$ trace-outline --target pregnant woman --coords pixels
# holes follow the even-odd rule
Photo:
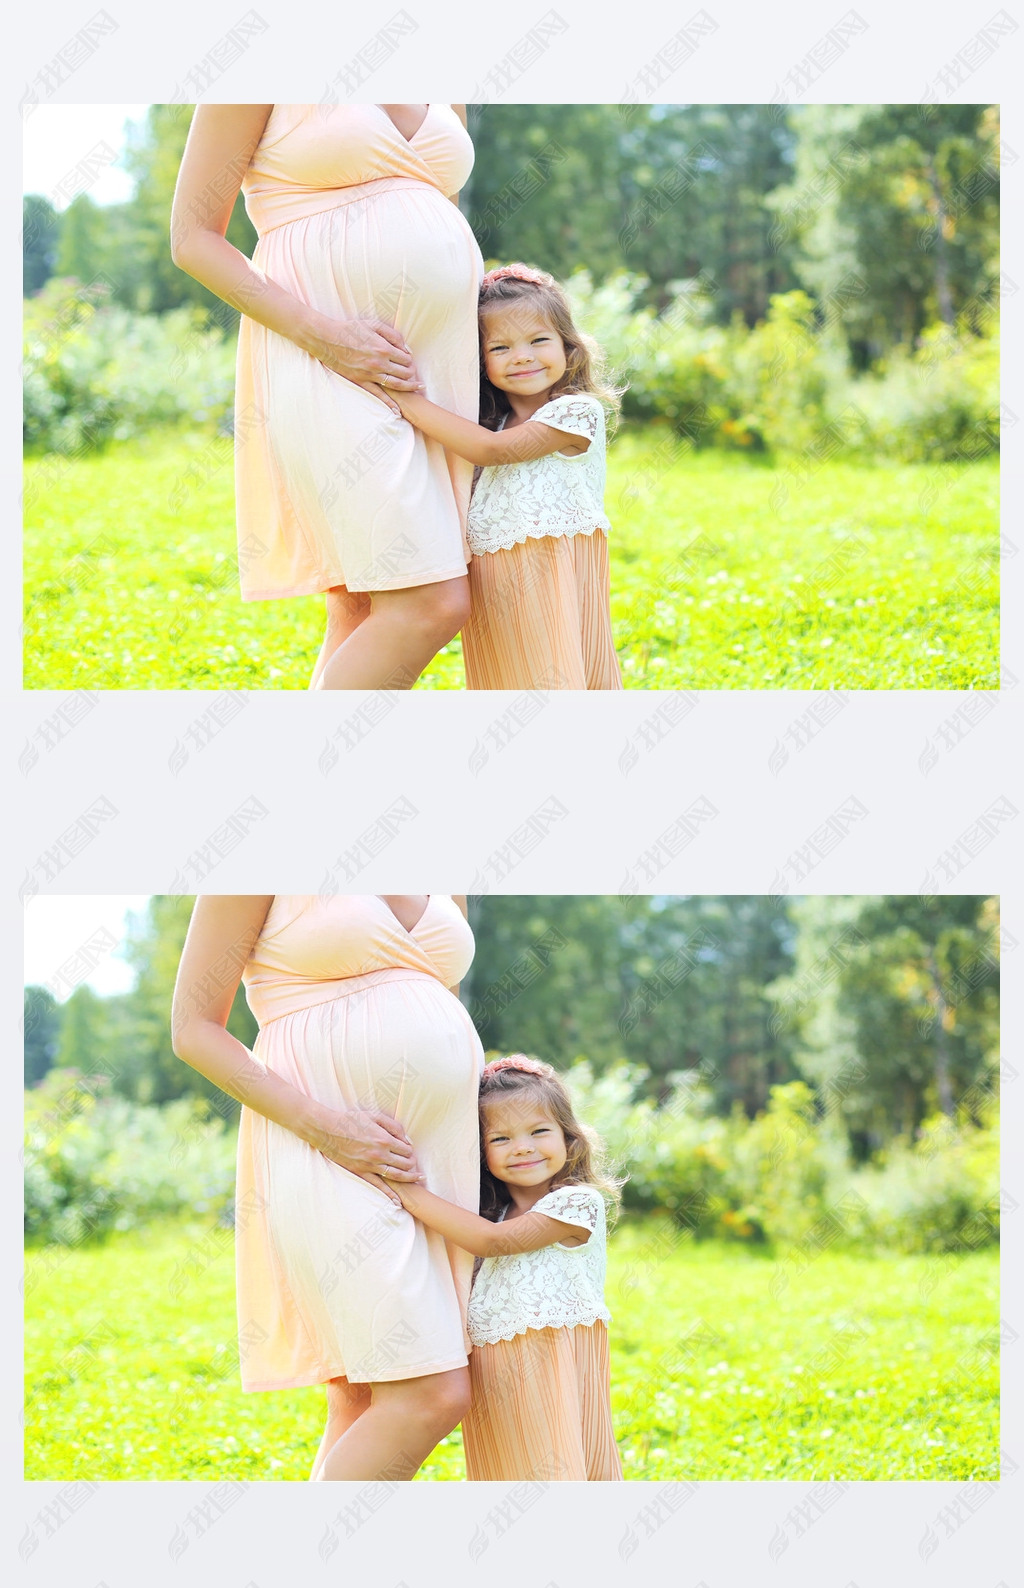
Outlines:
[[[477,291],[484,267],[479,248],[455,201],[474,160],[463,105],[199,105],[194,113],[171,211],[174,262],[240,312],[235,411],[236,495],[242,598],[252,600],[326,592],[327,632],[309,687],[332,689],[410,688],[434,654],[458,632],[469,612],[465,526],[473,467],[404,422],[396,406],[370,390],[423,391],[433,401],[475,421],[478,411]],[[226,228],[240,188],[259,239],[251,261],[225,239]]]
[[[478,1036],[455,992],[474,955],[464,901],[445,896],[209,896],[197,900],[178,972],[173,1019],[175,1053],[243,1105],[238,1144],[236,1251],[239,1346],[243,1389],[260,1390],[326,1384],[328,1420],[311,1475],[320,1480],[410,1479],[434,1446],[458,1424],[469,1404],[467,1309],[473,1258],[408,1216],[387,1183],[427,1177],[438,1194],[475,1213],[479,1198],[478,1087],[484,1058]],[[260,1029],[251,1054],[225,1027],[240,978]]]

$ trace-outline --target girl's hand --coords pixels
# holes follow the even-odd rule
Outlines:
[[[365,1178],[378,1175],[385,1181],[415,1181],[421,1178],[421,1170],[404,1129],[390,1114],[376,1109],[331,1110],[326,1108],[321,1111],[316,1124],[306,1135],[309,1144],[333,1162]]]

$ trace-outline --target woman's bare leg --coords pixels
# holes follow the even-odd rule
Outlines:
[[[460,631],[469,614],[469,578],[460,578],[407,589],[372,593],[370,612],[328,657],[315,687],[328,690],[410,689],[436,653]]]
[[[370,1406],[370,1384],[350,1384],[347,1378],[333,1378],[327,1380],[327,1424],[309,1476],[311,1482],[320,1476],[320,1470],[327,1452],[333,1448],[341,1437]]]
[[[369,594],[349,592],[345,586],[332,587],[325,593],[327,624],[325,637],[317,659],[309,686],[310,691],[320,687],[319,682],[328,659],[370,613],[371,603]]]
[[[371,1385],[371,1405],[356,1416],[314,1469],[317,1481],[385,1479],[392,1481],[409,1481],[436,1445],[458,1424],[469,1409],[470,1383],[468,1367],[418,1378]]]

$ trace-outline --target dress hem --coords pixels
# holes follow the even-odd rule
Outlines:
[[[326,1373],[322,1372],[281,1380],[250,1382],[242,1382],[243,1393],[248,1393],[309,1387],[325,1383],[332,1379],[347,1376],[344,1367],[338,1367]],[[415,1378],[453,1370],[468,1366],[468,1355],[464,1354],[459,1360],[448,1361],[437,1364],[404,1369],[396,1373],[382,1374],[372,1379],[359,1379],[358,1383],[375,1383],[396,1382],[409,1378]]]
[[[284,589],[272,589],[253,591],[241,590],[241,599],[245,602],[251,602],[289,598],[306,595],[327,593],[330,589],[344,586],[352,594],[374,594],[388,591],[413,588],[454,579],[466,577],[468,563],[457,569],[437,571],[418,574],[389,584],[372,587],[356,587],[346,584],[344,575],[340,573],[326,584],[319,580],[305,583]]]

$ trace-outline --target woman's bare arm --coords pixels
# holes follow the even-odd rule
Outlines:
[[[480,1257],[491,1257],[533,1251],[559,1242],[574,1245],[585,1244],[589,1239],[589,1231],[541,1213],[527,1213],[508,1221],[494,1223],[437,1196],[420,1184],[404,1184],[396,1188],[402,1204],[412,1215],[462,1248]]]
[[[174,262],[231,306],[292,341],[336,373],[362,385],[387,375],[389,388],[413,392],[421,388],[408,348],[397,329],[376,318],[337,320],[307,304],[271,280],[226,239],[226,230],[241,184],[273,107],[269,105],[199,105],[195,110],[178,175],[171,213],[171,251]]]
[[[175,1054],[240,1103],[290,1130],[338,1164],[364,1176],[388,1166],[388,1179],[416,1178],[420,1171],[404,1130],[392,1117],[378,1110],[336,1110],[321,1104],[267,1069],[225,1027],[244,966],[252,951],[272,901],[272,896],[202,896],[196,901],[181,959],[172,1003],[172,1042]]]

